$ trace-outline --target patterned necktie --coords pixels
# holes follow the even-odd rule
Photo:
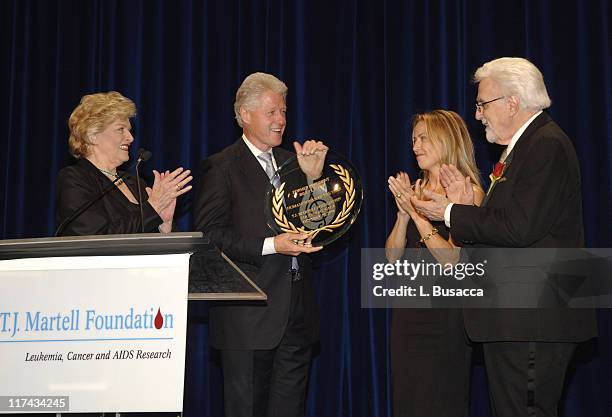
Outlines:
[[[265,164],[265,171],[273,186],[276,188],[280,185],[280,179],[278,174],[275,174],[274,166],[272,160],[272,156],[271,152],[264,152],[258,155],[258,159],[262,160]],[[299,268],[298,261],[296,257],[292,257],[292,269],[298,272]]]
[[[275,188],[279,187],[280,181],[279,175],[275,173],[274,166],[272,160],[272,156],[271,152],[265,152],[258,155],[258,159],[262,160],[265,164],[265,171],[268,177]]]

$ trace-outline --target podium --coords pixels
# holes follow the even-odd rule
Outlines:
[[[63,237],[7,240],[0,241],[0,260],[52,257],[89,256],[159,255],[164,254],[192,253],[189,277],[189,300],[266,300],[267,296],[239,267],[205,238],[201,232],[181,232],[164,234],[141,234]]]
[[[0,413],[129,412],[181,412],[183,396],[187,300],[267,300],[264,292],[226,256],[212,245],[201,233],[185,233],[89,236],[11,240],[0,241],[0,360],[3,371],[0,376]]]

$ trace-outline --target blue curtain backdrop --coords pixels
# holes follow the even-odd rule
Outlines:
[[[83,94],[116,89],[136,102],[139,112],[134,124],[136,144],[154,152],[144,169],[168,169],[181,165],[197,170],[200,160],[234,142],[239,136],[232,107],[236,89],[246,75],[257,70],[273,73],[289,85],[286,148],[295,139],[321,138],[335,150],[349,157],[361,172],[366,192],[366,203],[350,237],[319,258],[318,289],[323,321],[320,348],[312,369],[307,414],[312,417],[353,416],[390,416],[389,357],[387,351],[388,311],[360,308],[359,285],[361,247],[382,247],[395,215],[394,203],[387,190],[386,178],[400,169],[417,174],[410,144],[410,115],[435,108],[454,109],[466,119],[476,146],[478,164],[485,177],[501,150],[485,142],[483,129],[473,118],[476,91],[469,78],[481,63],[500,56],[525,56],[543,71],[553,104],[549,112],[574,141],[582,166],[585,228],[589,247],[610,247],[612,227],[612,66],[611,5],[608,0],[544,1],[433,0],[429,1],[270,0],[164,1],[59,1],[1,0],[0,5],[1,60],[0,65],[0,235],[1,239],[50,236],[54,229],[54,179],[58,170],[68,163],[66,119]],[[612,416],[612,314],[600,310],[600,338],[581,347],[572,366],[564,397],[563,416]],[[206,305],[194,302],[190,306],[184,407],[187,415],[222,416],[221,375],[213,354],[207,348]],[[477,353],[473,371],[471,416],[489,416],[484,368]],[[191,228],[188,197],[181,202],[183,231]]]

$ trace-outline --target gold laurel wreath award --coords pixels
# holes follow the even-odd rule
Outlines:
[[[272,201],[272,210],[275,222],[283,232],[306,233],[310,239],[314,239],[320,232],[325,231],[330,232],[342,226],[346,221],[351,213],[355,202],[355,190],[353,178],[350,175],[349,171],[339,164],[331,164],[329,165],[340,178],[344,186],[345,192],[345,199],[342,206],[342,210],[330,224],[311,230],[307,230],[302,227],[296,227],[293,223],[289,221],[285,213],[285,209],[283,201],[285,182],[281,183],[274,193]]]

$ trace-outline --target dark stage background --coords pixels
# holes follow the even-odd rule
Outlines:
[[[197,169],[200,160],[237,140],[240,131],[232,117],[235,91],[246,75],[257,70],[273,73],[289,85],[286,148],[295,139],[321,138],[335,150],[349,157],[362,173],[367,199],[352,235],[319,258],[318,284],[322,318],[321,349],[312,369],[307,416],[390,416],[389,359],[387,351],[388,311],[360,309],[359,282],[361,247],[382,247],[395,215],[394,203],[387,189],[386,178],[401,168],[417,175],[411,148],[409,119],[413,113],[441,107],[455,110],[466,119],[476,145],[478,165],[487,174],[501,150],[485,143],[483,127],[473,120],[476,89],[470,82],[471,73],[484,62],[500,56],[525,56],[543,71],[553,105],[549,112],[574,141],[582,166],[586,236],[590,247],[611,247],[612,93],[611,5],[608,0],[492,1],[479,0],[391,1],[254,0],[182,1],[0,1],[1,60],[0,65],[0,235],[1,239],[48,236],[54,231],[54,179],[58,170],[68,163],[66,119],[83,94],[116,89],[136,102],[139,113],[134,122],[135,147],[147,147],[154,155],[145,170],[170,169],[180,165]],[[600,310],[600,338],[581,347],[574,362],[565,394],[563,416],[612,416],[612,315]],[[190,304],[185,402],[186,415],[222,416],[221,373],[207,347],[206,305]],[[484,369],[477,353],[472,386],[472,416],[489,416]],[[181,201],[183,231],[190,229],[189,197]]]

